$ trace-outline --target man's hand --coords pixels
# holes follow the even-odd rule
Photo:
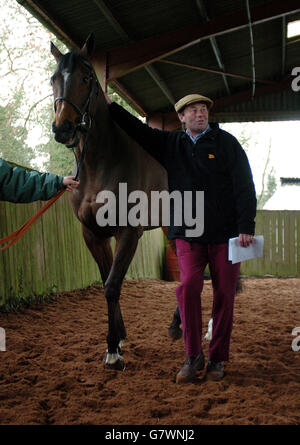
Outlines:
[[[252,242],[253,244],[253,235],[245,234],[239,234],[238,240],[240,245],[240,246],[244,247],[248,247]]]
[[[68,176],[63,178],[63,184],[66,188],[68,191],[72,191],[73,189],[78,187],[79,183],[79,180],[77,181],[74,180],[74,176]]]

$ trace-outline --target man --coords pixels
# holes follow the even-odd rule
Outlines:
[[[177,375],[176,382],[180,384],[192,381],[198,371],[204,368],[205,364],[202,348],[202,333],[201,294],[203,286],[203,278],[205,267],[209,264],[213,288],[213,330],[206,372],[207,379],[220,380],[224,375],[224,361],[229,361],[229,349],[233,318],[234,299],[240,264],[232,264],[228,259],[228,238],[239,236],[240,245],[246,247],[253,241],[256,211],[256,202],[255,189],[247,156],[237,140],[233,136],[219,128],[218,124],[208,123],[209,111],[214,104],[210,98],[197,94],[192,94],[184,97],[175,104],[175,109],[181,122],[187,130],[171,132],[153,129],[142,123],[116,104],[109,101],[109,109],[114,120],[134,139],[166,168],[168,175],[169,191],[179,190],[183,195],[185,191],[204,191],[204,233],[196,238],[186,238],[186,225],[174,226],[174,208],[171,207],[171,221],[168,233],[168,238],[176,241],[176,246],[181,283],[176,290],[177,299],[182,323],[186,353],[185,363]],[[194,198],[193,210],[196,204]]]
[[[56,194],[61,188],[66,187],[68,191],[70,191],[77,187],[80,181],[75,181],[73,176],[62,177],[49,173],[40,173],[36,171],[31,171],[18,167],[14,167],[0,158],[0,201],[7,201],[17,203],[27,203],[39,200],[48,200]]]

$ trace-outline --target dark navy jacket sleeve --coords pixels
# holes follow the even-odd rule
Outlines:
[[[113,103],[109,105],[109,109],[112,119],[133,139],[161,164],[165,167],[168,147],[168,140],[171,132],[152,128],[145,124],[122,107],[113,102]]]

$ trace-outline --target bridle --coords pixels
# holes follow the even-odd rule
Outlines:
[[[72,145],[66,145],[67,147],[72,149],[73,151],[77,166],[76,174],[74,179],[77,180],[79,175],[80,170],[86,152],[86,148],[88,136],[92,125],[92,118],[90,114],[90,106],[93,95],[96,87],[96,95],[98,96],[100,86],[98,81],[92,71],[90,75],[90,79],[92,80],[90,90],[86,101],[82,109],[76,104],[66,97],[62,96],[57,97],[54,101],[54,110],[56,114],[57,108],[57,101],[63,101],[69,103],[73,107],[80,117],[80,121],[75,128],[75,136],[77,131],[85,132],[85,137],[80,157],[79,162],[78,161],[75,153],[74,148],[77,144],[76,140]],[[85,61],[83,62],[92,69],[91,65]]]

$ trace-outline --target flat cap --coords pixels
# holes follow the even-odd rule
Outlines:
[[[213,105],[213,101],[209,98],[205,96],[197,94],[191,94],[182,98],[174,105],[176,112],[180,112],[185,107],[194,103],[201,102],[205,102],[207,105],[209,110]]]

